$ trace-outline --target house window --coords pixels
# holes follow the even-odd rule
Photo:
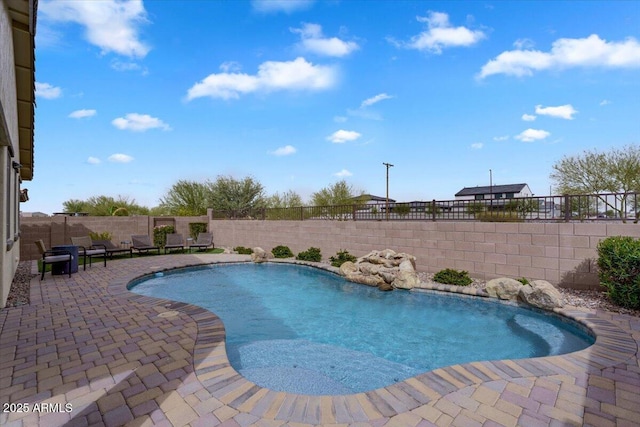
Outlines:
[[[503,197],[503,193],[496,193],[495,196],[496,199],[502,199]]]
[[[515,195],[515,193],[506,193],[506,198],[509,199],[513,199]]]
[[[482,200],[484,199],[484,195],[480,194],[481,195],[475,195],[475,200]]]

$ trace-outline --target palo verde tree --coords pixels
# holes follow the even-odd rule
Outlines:
[[[355,202],[354,198],[363,194],[364,192],[360,191],[356,192],[356,190],[344,180],[341,180],[316,192],[311,195],[311,205],[316,206],[347,205],[353,204]]]
[[[549,177],[555,182],[556,189],[563,194],[592,194],[617,193],[615,206],[603,197],[598,197],[606,206],[608,210],[612,210],[621,217],[625,218],[628,207],[636,210],[636,218],[640,207],[635,205],[629,206],[629,196],[640,192],[640,145],[630,145],[619,149],[612,149],[608,152],[586,151],[579,155],[563,158],[552,166],[553,171]],[[633,203],[637,204],[634,199]]]
[[[218,176],[216,181],[207,183],[209,194],[208,204],[215,210],[225,212],[225,215],[232,218],[241,218],[251,215],[251,212],[264,207],[266,203],[263,185],[252,177],[246,177],[242,179],[236,179],[230,176]]]
[[[179,180],[174,184],[160,200],[160,206],[165,214],[169,215],[186,216],[194,216],[205,215],[207,210],[207,203],[212,197],[211,190],[207,184],[193,181],[183,180]]]
[[[304,205],[302,197],[293,190],[289,190],[281,194],[277,192],[267,198],[265,202],[267,208],[284,208],[299,207]]]
[[[117,196],[117,198],[102,195],[100,196],[93,196],[86,200],[71,199],[63,203],[63,208],[65,212],[85,212],[93,216],[118,216],[141,215],[147,215],[149,212],[149,208],[137,204],[134,199],[130,199],[125,196]]]

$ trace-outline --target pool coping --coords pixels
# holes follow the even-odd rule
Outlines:
[[[160,310],[181,312],[192,318],[198,327],[193,353],[194,374],[209,393],[223,403],[236,410],[258,417],[276,420],[312,424],[357,423],[389,418],[410,413],[436,402],[446,396],[464,389],[498,381],[515,382],[527,378],[583,375],[593,373],[627,362],[636,357],[638,346],[631,334],[595,313],[573,307],[566,307],[552,310],[557,314],[573,320],[587,328],[595,337],[595,343],[586,349],[564,355],[524,359],[474,362],[439,368],[379,389],[349,395],[317,396],[275,391],[261,387],[244,378],[230,364],[226,356],[224,324],[214,313],[194,305],[134,294],[126,288],[130,282],[157,271],[164,271],[227,262],[218,261],[202,262],[130,274],[109,283],[107,292],[139,303],[156,306]],[[286,260],[269,261],[310,266],[335,273],[337,268],[324,264]],[[439,285],[433,290],[474,295],[474,290],[455,286]]]

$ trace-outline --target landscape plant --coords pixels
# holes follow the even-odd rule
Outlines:
[[[98,233],[99,232],[90,232],[89,234],[90,238],[94,241],[101,240],[105,240],[110,241],[112,238],[112,233],[107,231],[106,231]]]
[[[162,225],[154,227],[153,232],[153,240],[155,245],[161,248],[164,248],[166,241],[166,235],[169,234],[175,233],[175,227],[171,225]]]
[[[294,255],[288,246],[279,245],[275,247],[271,251],[275,258],[289,258],[294,256]]]
[[[472,283],[472,279],[468,275],[468,271],[460,271],[453,269],[448,268],[438,272],[434,275],[433,280],[439,283],[454,285],[463,286],[467,286]]]
[[[616,304],[626,308],[635,309],[640,309],[640,239],[627,236],[614,236],[603,239],[599,242],[597,247],[600,284],[606,288],[609,298]]]
[[[194,239],[194,241],[197,237],[199,233],[203,233],[207,231],[207,224],[205,223],[199,222],[195,222],[193,223],[189,223],[190,237]]]
[[[329,258],[331,265],[335,267],[339,267],[344,263],[348,261],[353,262],[355,262],[358,258],[351,254],[346,250],[341,250],[336,253],[336,256],[332,256]]]
[[[253,253],[253,250],[254,249],[241,246],[238,246],[234,248],[234,251],[238,253],[239,254],[249,255]]]
[[[306,251],[300,252],[296,257],[297,260],[309,261],[314,262],[320,262],[322,258],[320,249],[315,247],[311,247]]]

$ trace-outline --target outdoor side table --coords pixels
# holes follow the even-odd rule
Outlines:
[[[70,252],[73,258],[70,263],[71,273],[78,273],[78,246],[74,245],[57,245],[52,247],[52,250],[64,250]],[[52,275],[60,275],[69,274],[68,267],[67,263],[62,262],[52,264]]]

